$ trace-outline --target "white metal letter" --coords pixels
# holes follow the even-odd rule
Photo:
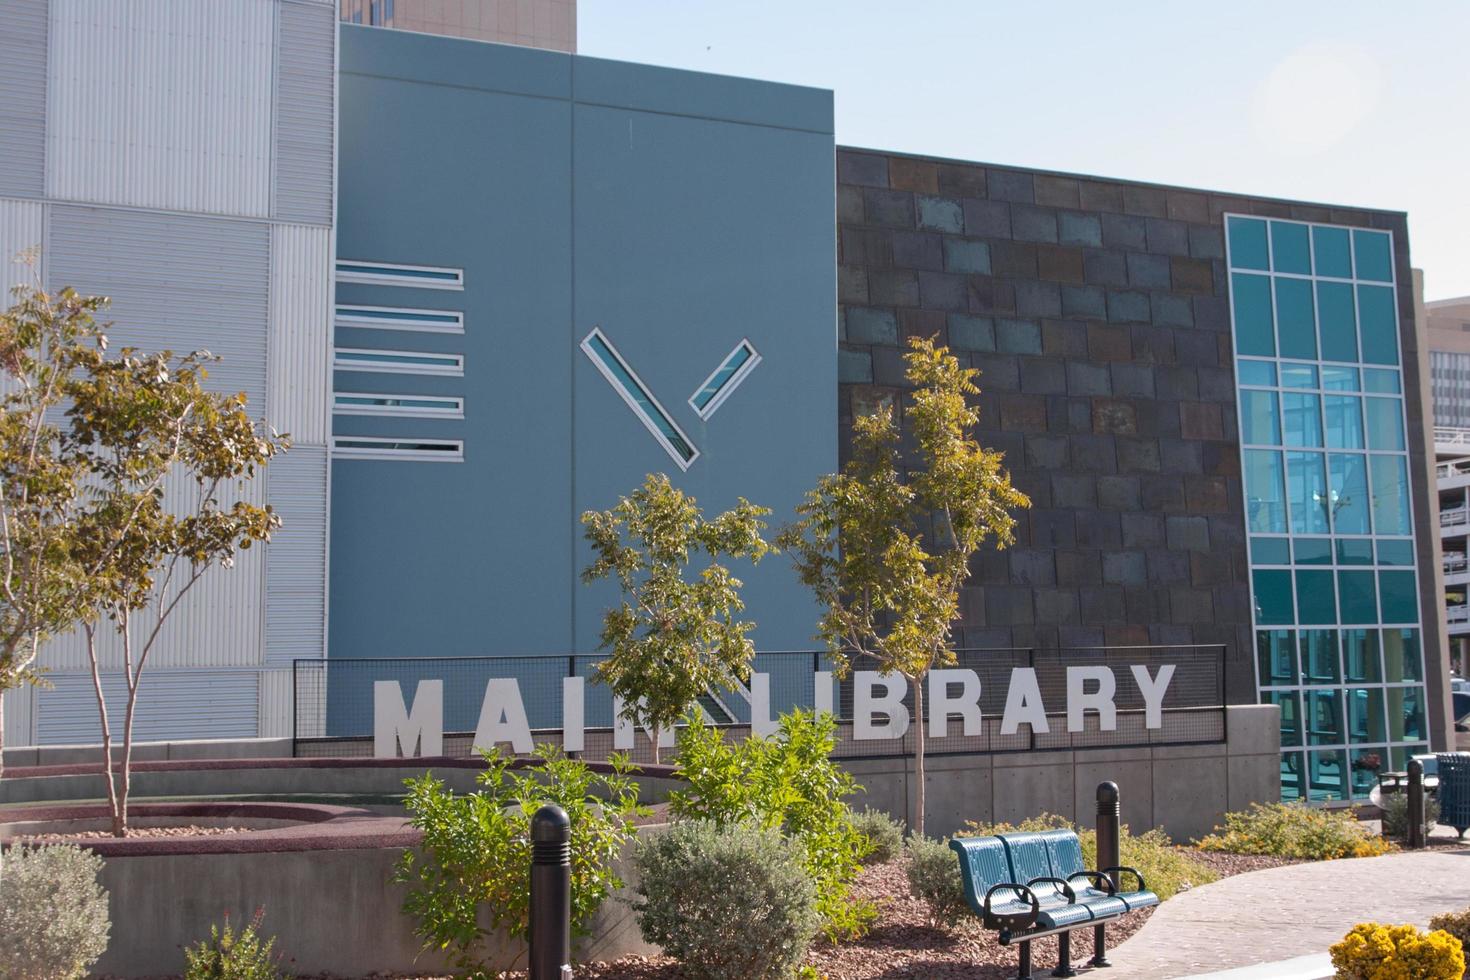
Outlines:
[[[583,751],[585,747],[585,683],[581,676],[563,678],[562,686],[563,690],[563,749],[568,752]]]
[[[834,714],[834,706],[832,673],[828,671],[815,671],[814,676],[814,709],[817,714],[827,713]]]
[[[910,719],[908,708],[901,702],[907,690],[907,680],[898,674],[881,675],[872,671],[857,671],[854,676],[854,740],[900,739],[908,730]],[[887,721],[882,724],[874,724],[875,712],[887,715]],[[874,688],[882,686],[885,692],[881,698],[874,696]]]
[[[779,731],[779,723],[770,718],[770,674],[752,672],[750,686],[751,734],[758,736],[767,736]]]
[[[960,715],[963,720],[963,736],[976,736],[982,734],[982,717],[979,702],[981,694],[981,682],[976,671],[968,669],[936,669],[929,673],[930,698],[928,735],[932,738],[946,737],[948,720],[951,715]],[[950,685],[960,685],[959,693],[953,696],[949,694]]]
[[[636,732],[634,724],[624,715],[625,702],[620,698],[613,696],[614,720],[614,750],[633,750]],[[675,733],[672,726],[660,732],[658,744],[661,749],[675,746]],[[645,729],[648,733],[650,740],[652,740],[652,730]]]
[[[404,755],[442,756],[443,700],[441,680],[419,680],[412,710],[406,709],[399,681],[388,680],[374,682],[374,756],[381,758]]]
[[[1117,683],[1110,667],[1093,665],[1088,666],[1068,666],[1067,671],[1067,704],[1069,733],[1083,731],[1085,727],[1084,718],[1086,710],[1097,710],[1099,717],[1099,730],[1104,731],[1116,731],[1116,708],[1113,700]],[[1096,681],[1098,686],[1094,692],[1086,693],[1087,681]]]
[[[1034,668],[1025,667],[1012,669],[1001,727],[1001,735],[1015,734],[1022,723],[1029,725],[1033,734],[1045,734],[1049,732],[1049,725],[1040,692],[1038,678]]]
[[[491,679],[487,684],[473,743],[474,749],[488,749],[500,742],[509,742],[517,754],[530,754],[534,746],[518,683],[514,678]]]
[[[1145,702],[1147,729],[1157,729],[1162,727],[1161,713],[1164,696],[1175,671],[1175,664],[1160,665],[1157,676],[1150,678],[1146,665],[1132,665],[1131,671]]]

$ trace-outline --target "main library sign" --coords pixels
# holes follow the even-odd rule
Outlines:
[[[1175,675],[1176,664],[1091,665],[1067,665],[1061,688],[1046,699],[1035,667],[1015,667],[1010,670],[999,727],[1000,735],[1014,735],[1025,725],[1032,735],[1048,733],[1064,713],[1067,732],[1083,732],[1094,717],[1096,731],[1116,732],[1120,684],[1128,685],[1131,703],[1141,703],[1145,729],[1161,729],[1165,696]],[[421,679],[409,703],[398,680],[378,680],[373,683],[374,756],[442,756],[444,733],[444,680]],[[858,670],[851,677],[851,739],[857,743],[902,739],[913,722],[907,703],[908,685],[903,676]],[[982,695],[988,695],[976,670],[959,667],[932,670],[927,678],[927,737],[941,738],[951,734],[978,735],[983,732]],[[532,730],[517,679],[493,678],[486,683],[473,739],[476,748],[506,744],[519,754],[533,750]],[[583,751],[587,728],[585,678],[567,675],[561,682],[561,742],[567,751]],[[750,728],[757,735],[771,734],[778,728],[771,709],[771,675],[754,673],[749,688]],[[814,670],[811,705],[820,711],[833,711],[833,674]],[[623,705],[614,698],[613,746],[618,750],[633,749],[637,735],[623,715]],[[662,745],[673,745],[672,731],[659,733]]]

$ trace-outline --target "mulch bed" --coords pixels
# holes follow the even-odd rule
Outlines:
[[[931,926],[924,903],[910,895],[902,859],[865,869],[854,886],[856,894],[879,905],[880,916],[866,938],[836,946],[819,942],[806,961],[828,980],[999,980],[1015,977],[1017,949],[999,945],[993,933],[970,923],[954,930]],[[615,962],[584,965],[575,971],[579,980],[681,980],[685,976],[669,958],[628,957]],[[1222,877],[1296,862],[1273,857],[1208,854],[1188,849],[1189,855]],[[1153,910],[1147,908],[1107,927],[1107,941],[1111,948],[1141,928]],[[1053,938],[1033,942],[1033,969],[1038,975],[1049,974],[1057,958],[1057,939]],[[1072,932],[1072,960],[1079,969],[1093,954],[1092,929]]]

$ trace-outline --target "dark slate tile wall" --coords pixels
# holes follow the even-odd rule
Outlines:
[[[1227,211],[1395,228],[1401,283],[1409,282],[1403,215],[1350,211],[1091,178],[840,148],[837,154],[841,331],[839,415],[842,424],[903,391],[903,346],[908,336],[936,336],[980,372],[981,440],[1004,453],[1014,481],[1034,502],[1020,518],[1013,548],[979,554],[963,606],[962,643],[974,647],[1221,643],[1227,646],[1227,692],[1233,701],[1255,701],[1250,608],[1222,216]],[[1414,374],[1412,295],[1401,288],[1407,373]],[[1410,431],[1422,433],[1416,399],[1409,399]]]

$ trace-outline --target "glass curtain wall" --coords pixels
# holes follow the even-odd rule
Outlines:
[[[1261,701],[1281,707],[1282,798],[1327,801],[1366,797],[1380,770],[1404,770],[1409,754],[1427,751],[1428,729],[1391,235],[1384,231],[1227,215],[1226,227],[1259,690]]]

